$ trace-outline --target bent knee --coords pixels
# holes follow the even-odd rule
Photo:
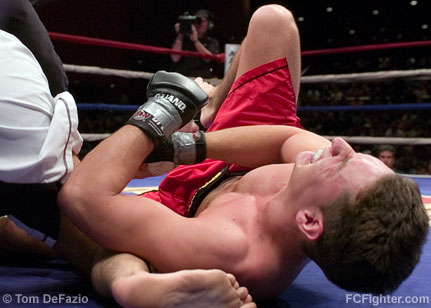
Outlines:
[[[257,9],[252,16],[251,23],[256,23],[260,27],[272,27],[277,30],[285,29],[286,26],[291,30],[297,31],[296,23],[293,15],[291,11],[284,7],[280,5],[274,4],[268,4],[270,5],[265,5]]]

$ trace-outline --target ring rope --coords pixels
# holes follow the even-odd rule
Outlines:
[[[404,145],[427,145],[431,144],[431,138],[416,138],[393,137],[382,137],[360,136],[339,136],[349,143],[356,144],[381,144]],[[326,138],[331,140],[336,136],[323,136]]]
[[[300,79],[302,83],[326,83],[324,82],[339,83],[355,82],[366,81],[378,81],[396,78],[414,77],[423,76],[431,76],[431,69],[416,69],[412,70],[395,70],[387,71],[371,72],[361,73],[339,74],[318,75],[310,76],[304,76]]]
[[[225,62],[225,55],[222,53],[214,55],[206,55],[196,52],[180,50],[176,50],[168,48],[158,47],[134,43],[122,42],[111,40],[74,35],[53,32],[49,32],[49,35],[52,40],[56,40],[69,42],[86,45],[102,46],[107,47],[131,50],[135,50],[149,52],[164,54],[174,54],[188,56],[199,57],[214,60],[221,62]],[[351,53],[357,52],[379,50],[401,48],[424,47],[431,46],[431,40],[427,40],[425,41],[417,41],[390,43],[342,47],[337,48],[302,51],[301,55],[305,56],[326,55],[330,54]]]
[[[68,72],[76,73],[91,74],[95,74],[109,76],[113,76],[126,78],[151,79],[154,74],[149,72],[144,72],[125,70],[105,68],[94,66],[83,66],[79,65],[63,64],[64,69]]]
[[[359,105],[349,106],[345,105],[341,106],[298,106],[297,109],[298,113],[301,112],[329,112],[336,111],[334,112],[345,111],[394,111],[417,110],[431,110],[431,103],[420,102],[420,103],[381,104],[369,105]],[[101,110],[124,111],[135,111],[140,105],[123,105],[115,104],[93,103],[77,103],[78,110]]]
[[[413,138],[391,137],[382,137],[360,136],[340,136],[349,143],[354,144],[382,144],[405,145],[431,145],[431,138]],[[99,141],[104,139],[112,135],[108,133],[96,134],[82,133],[81,135],[85,141]],[[330,140],[336,137],[334,136],[322,136]]]
[[[310,84],[315,83],[322,83],[326,82],[341,83],[365,81],[378,81],[397,78],[415,77],[422,76],[431,76],[431,69],[416,69],[412,70],[398,70],[374,72],[343,74],[331,74],[325,75],[303,76],[301,78],[301,83],[306,83]],[[87,66],[64,64],[64,68],[68,72],[88,74],[96,74],[108,76],[113,76],[127,78],[132,78],[151,79],[154,73],[106,68],[91,66]],[[213,84],[218,84],[221,79],[213,78],[207,80]]]
[[[405,48],[418,47],[422,47],[431,46],[431,39],[426,41],[414,41],[408,42],[388,43],[380,44],[366,45],[343,47],[326,49],[312,50],[308,51],[304,51],[301,53],[303,56],[326,55],[346,53],[353,53],[365,51],[369,51],[389,49]]]
[[[394,111],[417,110],[431,110],[431,103],[420,102],[422,103],[402,103],[382,104],[364,105],[360,105],[346,106],[348,105],[340,106],[298,106],[298,112],[329,112],[336,111],[334,112],[343,111]]]
[[[141,51],[157,53],[162,54],[173,54],[185,56],[198,57],[216,61],[220,62],[224,62],[225,54],[205,55],[198,52],[180,50],[176,50],[168,48],[145,45],[133,43],[124,42],[95,38],[80,36],[58,33],[53,32],[49,32],[49,35],[52,40],[56,40],[87,45],[99,46],[115,48],[121,49]]]

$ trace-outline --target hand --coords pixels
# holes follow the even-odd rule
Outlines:
[[[198,33],[196,28],[195,25],[192,24],[191,27],[192,32],[189,35],[189,39],[193,42],[194,42],[198,41],[199,37],[198,39]]]
[[[215,91],[215,87],[209,83],[204,81],[203,79],[204,78],[198,77],[194,79],[195,83],[197,83],[207,94],[208,95],[208,99],[210,99],[213,95]]]
[[[175,30],[176,33],[180,35],[181,35],[181,39],[182,38],[182,34],[180,32],[179,34],[180,28],[180,23],[176,23],[174,26]]]
[[[135,174],[134,178],[144,178],[163,175],[171,170],[176,167],[175,163],[168,161],[160,161],[162,162],[147,163],[143,163],[140,168],[139,168]]]
[[[208,97],[208,101],[207,105],[204,106],[201,111],[200,121],[202,126],[206,128],[208,128],[213,122],[217,114],[218,109],[213,107],[217,104],[212,103],[215,96],[216,91],[216,87],[206,82],[200,77],[199,77],[195,79],[195,82],[207,93]]]
[[[177,166],[172,162],[166,161],[160,161],[162,162],[147,163],[143,163],[137,171],[134,178],[144,178],[148,177],[157,176],[165,174]],[[199,129],[198,125],[192,120],[184,126],[179,130],[180,132],[191,133],[196,133]]]
[[[195,120],[192,120],[180,129],[178,130],[179,132],[190,133],[196,133],[199,129],[198,125],[193,121]]]

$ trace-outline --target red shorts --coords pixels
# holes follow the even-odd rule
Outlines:
[[[213,131],[231,127],[269,124],[302,127],[296,113],[295,95],[286,59],[282,58],[252,69],[241,76],[234,82],[226,99],[223,103],[213,123],[207,131]],[[160,184],[157,192],[152,192],[142,195],[160,202],[181,215],[188,216],[190,205],[196,191],[207,183],[225,167],[226,163],[217,160],[207,159],[203,162],[193,165],[182,165],[169,172]],[[243,171],[248,169],[234,164],[228,168],[232,171]]]

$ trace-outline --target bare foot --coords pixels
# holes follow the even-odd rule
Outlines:
[[[219,270],[185,270],[179,272],[164,274],[150,274],[146,272],[141,272],[127,277],[119,278],[112,284],[113,295],[117,302],[124,307],[133,308],[138,307],[143,308],[147,307],[182,308],[209,308],[213,307],[228,308],[256,308],[246,288],[239,286],[234,277]]]

